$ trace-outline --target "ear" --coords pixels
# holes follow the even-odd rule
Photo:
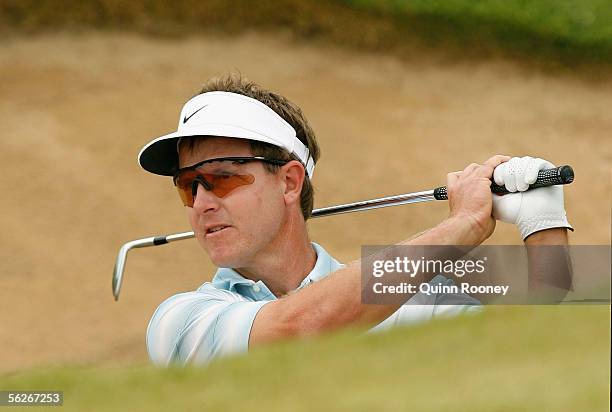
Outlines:
[[[305,177],[305,170],[302,164],[295,160],[293,160],[281,167],[280,174],[284,184],[284,191],[283,196],[287,205],[295,203],[299,205],[301,192]]]

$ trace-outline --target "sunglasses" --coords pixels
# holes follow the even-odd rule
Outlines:
[[[209,159],[178,170],[173,177],[173,181],[185,206],[189,207],[193,207],[194,202],[198,187],[200,184],[206,189],[221,199],[238,187],[252,184],[256,178],[253,175],[248,173],[244,170],[243,165],[249,162],[257,161],[282,166],[289,162],[280,160],[256,156],[252,157],[228,157]]]

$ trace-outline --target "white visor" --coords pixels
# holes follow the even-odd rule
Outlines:
[[[151,173],[168,176],[173,176],[178,169],[178,161],[177,142],[179,138],[193,136],[216,136],[246,139],[268,143],[285,149],[296,156],[304,166],[307,174],[311,179],[314,168],[314,162],[307,147],[296,137],[296,133],[292,126],[265,104],[255,99],[239,94],[220,91],[214,91],[195,96],[184,105],[180,115],[177,131],[153,140],[143,147],[138,156],[140,166]]]

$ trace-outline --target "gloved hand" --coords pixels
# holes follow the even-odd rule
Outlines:
[[[567,219],[564,205],[563,186],[559,185],[539,188],[527,191],[529,185],[535,182],[539,171],[556,167],[551,163],[543,159],[526,156],[521,158],[515,157],[495,168],[493,177],[496,184],[503,185],[512,193],[501,196],[493,194],[493,217],[504,222],[515,224],[518,228],[523,240],[535,232],[547,229],[563,227],[573,230]]]

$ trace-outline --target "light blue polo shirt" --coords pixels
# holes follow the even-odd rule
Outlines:
[[[155,365],[165,366],[173,363],[184,364],[204,364],[217,357],[246,352],[248,348],[249,336],[256,314],[267,303],[277,299],[262,281],[255,282],[242,276],[231,268],[219,268],[211,282],[206,282],[195,291],[177,294],[164,301],[154,313],[148,325],[146,340],[149,357]],[[388,318],[370,330],[377,331],[401,324],[412,324],[425,321],[438,316],[454,315],[461,312],[473,310],[478,301],[466,295],[456,295],[451,298],[452,304],[436,304],[445,302],[444,297],[428,296],[417,294],[412,299],[411,305],[404,305]],[[315,266],[296,290],[300,289],[325,277],[344,266],[329,255],[325,249],[316,243],[312,242],[317,255]],[[448,283],[453,281],[437,275],[430,283]],[[448,303],[448,295],[444,295]]]

